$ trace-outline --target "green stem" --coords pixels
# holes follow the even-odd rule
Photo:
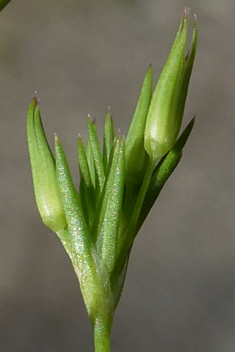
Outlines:
[[[111,335],[112,319],[104,317],[99,317],[97,318],[96,318],[93,326],[94,336],[94,340],[95,352],[110,352],[110,339]]]
[[[137,223],[143,204],[149,185],[156,162],[155,160],[150,159],[147,168],[142,185],[138,196],[134,210],[128,227],[128,232],[127,239],[129,236],[133,240],[136,234],[136,229]]]
[[[124,241],[122,244],[122,248],[120,248],[119,253],[122,253],[124,247],[127,250],[133,241],[136,234],[136,229],[137,223],[141,210],[144,200],[145,196],[147,192],[148,188],[154,168],[156,162],[150,159],[147,168],[143,182],[137,199],[136,202],[135,207],[132,214],[130,222],[126,231],[125,232]]]
[[[122,269],[124,264],[127,253],[130,247],[131,246],[136,235],[137,223],[148,188],[154,168],[156,164],[156,160],[150,159],[147,168],[143,182],[133,211],[130,222],[125,232],[124,231],[122,240],[119,247],[118,256],[116,260],[116,264],[112,273],[111,278],[111,286],[118,276],[120,272],[120,268]]]

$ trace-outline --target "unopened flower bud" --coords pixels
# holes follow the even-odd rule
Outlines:
[[[35,196],[39,212],[45,225],[53,231],[56,232],[65,228],[66,224],[65,217],[60,198],[57,184],[54,159],[44,133],[39,110],[37,99],[34,98],[29,108],[27,118],[27,131],[29,151],[32,171]]]
[[[159,79],[152,97],[146,122],[145,133],[145,140],[144,145],[145,149],[151,158],[156,161],[167,153],[173,146],[176,140],[180,130],[188,88],[189,81],[195,56],[197,40],[197,24],[195,19],[193,37],[191,47],[187,55],[185,57],[185,49],[187,37],[188,25],[188,17],[189,13],[187,9],[186,9],[170,53]]]

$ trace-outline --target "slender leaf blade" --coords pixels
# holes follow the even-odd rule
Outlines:
[[[56,172],[58,185],[63,206],[71,239],[74,252],[72,255],[77,262],[77,264],[82,272],[83,268],[83,264],[91,261],[91,256],[92,244],[91,237],[89,231],[82,209],[79,196],[74,186],[71,176],[69,168],[62,146],[57,136],[55,136],[56,165]]]
[[[125,154],[126,174],[126,184],[137,184],[141,183],[143,179],[147,161],[148,156],[144,148],[144,141],[145,125],[148,111],[152,95],[152,67],[150,66],[145,76],[143,84],[141,91],[133,117],[128,132],[126,139],[126,150]]]
[[[97,249],[101,256],[107,268],[108,272],[111,272],[114,266],[117,252],[118,242],[118,233],[122,207],[124,183],[124,160],[125,154],[124,145],[124,141],[118,136],[115,146],[113,158],[107,181],[105,184],[102,199],[102,204],[99,215],[99,221],[97,227],[97,233],[98,237],[96,243]]]
[[[105,175],[107,175],[109,162],[113,146],[114,139],[115,137],[115,133],[113,120],[110,114],[110,112],[109,110],[106,116],[104,130],[103,152],[103,159],[104,171]]]
[[[98,187],[101,194],[105,179],[103,164],[101,151],[99,142],[95,125],[91,120],[92,119],[88,118],[88,134],[92,152],[95,168],[96,174],[97,172],[98,182]]]
[[[81,137],[79,137],[78,140],[78,159],[80,175],[80,188],[79,186],[80,192],[81,202],[83,207],[83,211],[86,218],[86,220],[89,226],[91,226],[93,222],[95,211],[95,206],[96,202],[95,197],[95,191],[94,186],[92,182],[90,171],[84,146]]]

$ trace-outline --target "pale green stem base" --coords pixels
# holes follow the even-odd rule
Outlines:
[[[109,319],[101,317],[96,319],[93,327],[94,335],[94,340],[95,352],[110,352],[110,339],[111,335],[112,319],[108,318]]]

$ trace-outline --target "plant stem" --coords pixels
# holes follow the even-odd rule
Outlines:
[[[116,264],[112,273],[111,278],[111,287],[117,278],[120,274],[120,267],[121,271],[125,262],[125,259],[130,248],[136,235],[136,231],[138,223],[138,219],[141,211],[148,188],[156,162],[156,160],[150,159],[148,163],[145,175],[136,202],[131,218],[130,222],[127,228],[123,233],[123,236],[120,242],[120,245],[118,249],[118,255],[116,260]]]
[[[94,340],[95,352],[110,352],[110,340],[112,323],[112,319],[103,316],[101,317],[96,318],[93,326],[94,336]]]
[[[138,197],[136,201],[136,204],[129,224],[128,229],[129,236],[126,236],[131,238],[132,236],[132,242],[134,238],[133,238],[136,234],[136,229],[138,220],[144,201],[149,185],[152,175],[154,168],[156,164],[156,160],[149,159],[149,160],[144,178]]]
[[[127,250],[132,243],[136,234],[137,223],[141,210],[144,200],[145,196],[147,192],[148,188],[151,178],[156,162],[150,159],[147,168],[137,199],[135,201],[135,206],[128,226],[126,230],[124,231],[122,240],[120,241],[119,254],[118,252],[119,260],[117,258],[117,267],[120,267],[120,259],[123,264],[123,259],[125,258]]]

